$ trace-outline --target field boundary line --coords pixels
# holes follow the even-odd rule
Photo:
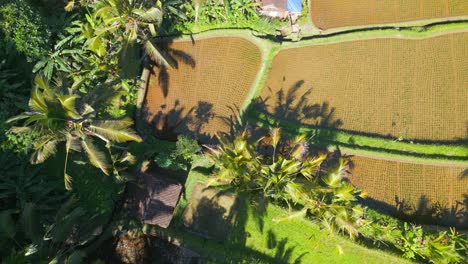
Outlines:
[[[390,148],[376,147],[364,145],[348,145],[344,142],[334,139],[329,139],[321,142],[322,146],[325,142],[327,148],[334,149],[336,145],[342,150],[344,150],[350,153],[365,155],[369,157],[381,157],[381,159],[405,160],[409,163],[417,162],[427,164],[444,164],[454,166],[461,166],[468,167],[468,160],[463,156],[451,156],[446,154],[441,157],[430,157],[436,155],[433,153],[426,153],[411,151],[402,151],[394,147],[395,149]],[[283,128],[287,134],[291,134],[306,133],[306,134],[323,132],[325,129],[293,123],[283,120],[279,120],[267,114],[259,113],[254,110],[250,110],[245,116],[247,121],[251,121],[260,126],[267,127],[279,126]],[[417,144],[422,147],[438,146],[435,144]],[[409,146],[413,145],[411,143],[401,142],[397,142],[400,144]],[[335,132],[348,134],[353,137],[354,135],[338,130]],[[386,139],[379,139],[385,142],[389,142],[392,140]],[[454,145],[453,148],[460,147],[465,147],[462,145]],[[380,151],[376,150],[376,148],[383,149]]]
[[[341,153],[358,157],[362,157],[374,159],[379,160],[399,162],[399,163],[414,164],[428,165],[441,167],[460,168],[468,168],[468,163],[463,163],[444,161],[420,159],[410,159],[412,160],[387,155],[383,153],[374,153],[376,152],[369,153],[363,152],[358,150],[340,146]],[[337,148],[330,148],[330,150],[334,150]]]
[[[281,50],[307,47],[340,43],[358,41],[380,39],[393,39],[414,40],[416,41],[439,37],[444,35],[459,34],[468,32],[468,23],[464,23],[467,27],[446,31],[438,31],[433,33],[429,33],[426,31],[417,33],[414,31],[409,30],[385,29],[380,29],[358,32],[343,32],[338,34],[324,35],[316,35],[307,39],[294,43],[291,42],[283,43]]]
[[[349,26],[337,27],[326,29],[320,29],[323,34],[327,34],[338,33],[345,31],[356,30],[361,30],[392,27],[394,28],[411,27],[422,27],[427,26],[432,24],[447,23],[451,23],[455,22],[468,20],[468,15],[463,15],[461,16],[452,16],[440,18],[425,19],[411,20],[402,22],[373,24],[361,25]],[[315,24],[311,15],[309,14],[311,20],[314,25],[318,28]]]

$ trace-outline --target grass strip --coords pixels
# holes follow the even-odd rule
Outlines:
[[[336,144],[345,149],[355,151],[356,153],[375,154],[381,157],[401,158],[407,160],[417,159],[420,160],[443,162],[454,162],[468,165],[468,146],[461,144],[439,144],[435,143],[431,144],[408,141],[401,141],[393,139],[376,137],[363,135],[327,128],[321,128],[296,124],[292,122],[282,120],[278,120],[267,114],[253,110],[249,110],[244,117],[251,123],[260,126],[274,127],[279,126],[291,134],[303,134],[315,135],[316,143],[320,146],[325,147]]]
[[[304,218],[295,218],[278,222],[277,220],[285,218],[288,214],[287,210],[275,205],[269,204],[262,215],[257,214],[259,210],[246,201],[236,213],[236,223],[231,229],[227,239],[223,243],[200,237],[185,230],[181,224],[182,213],[188,202],[193,186],[198,182],[206,183],[208,173],[192,169],[186,182],[183,195],[178,205],[173,224],[163,233],[178,240],[184,245],[197,252],[209,263],[296,263],[346,263],[410,263],[395,254],[376,249],[370,248],[341,236],[337,235],[331,235],[327,230],[322,230],[315,224]]]

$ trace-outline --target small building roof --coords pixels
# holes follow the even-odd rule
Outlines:
[[[274,17],[282,17],[287,16],[287,0],[262,0],[261,3],[261,9],[260,13],[263,15]]]
[[[182,186],[181,184],[171,180],[166,175],[145,172],[142,176],[144,184],[146,185],[146,191],[141,191],[138,198],[138,210],[137,215],[142,222],[146,224],[157,225],[164,228],[168,227],[173,217],[173,213],[179,199],[182,190]]]

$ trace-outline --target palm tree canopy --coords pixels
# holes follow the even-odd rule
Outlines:
[[[107,106],[105,102],[113,99],[113,95],[103,88],[107,86],[99,86],[84,96],[80,96],[77,91],[66,87],[67,83],[62,80],[56,80],[53,86],[38,75],[35,79],[36,85],[33,89],[29,103],[29,111],[23,113],[6,121],[13,122],[24,119],[23,127],[15,128],[13,132],[22,133],[33,130],[39,134],[33,146],[34,151],[31,156],[31,162],[35,164],[43,162],[56,153],[58,144],[66,141],[66,157],[64,174],[66,186],[70,182],[70,178],[66,171],[66,167],[69,151],[79,152],[83,151],[92,165],[100,169],[105,175],[109,175],[110,164],[106,152],[102,151],[92,138],[100,139],[107,148],[109,153],[113,143],[122,143],[130,141],[141,142],[141,138],[132,130],[133,120],[128,118],[116,120],[99,119],[95,106]]]

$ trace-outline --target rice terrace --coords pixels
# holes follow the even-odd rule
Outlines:
[[[82,0],[0,1],[0,263],[222,263],[377,263],[468,263],[468,0]]]
[[[314,23],[317,27],[325,30],[342,27],[371,25],[395,23],[428,19],[455,19],[458,17],[468,15],[468,2],[461,0],[443,0],[439,1],[427,0],[417,0],[413,1],[399,0],[392,1],[390,0],[377,1],[371,0],[318,0],[316,1],[311,1],[311,16]]]

